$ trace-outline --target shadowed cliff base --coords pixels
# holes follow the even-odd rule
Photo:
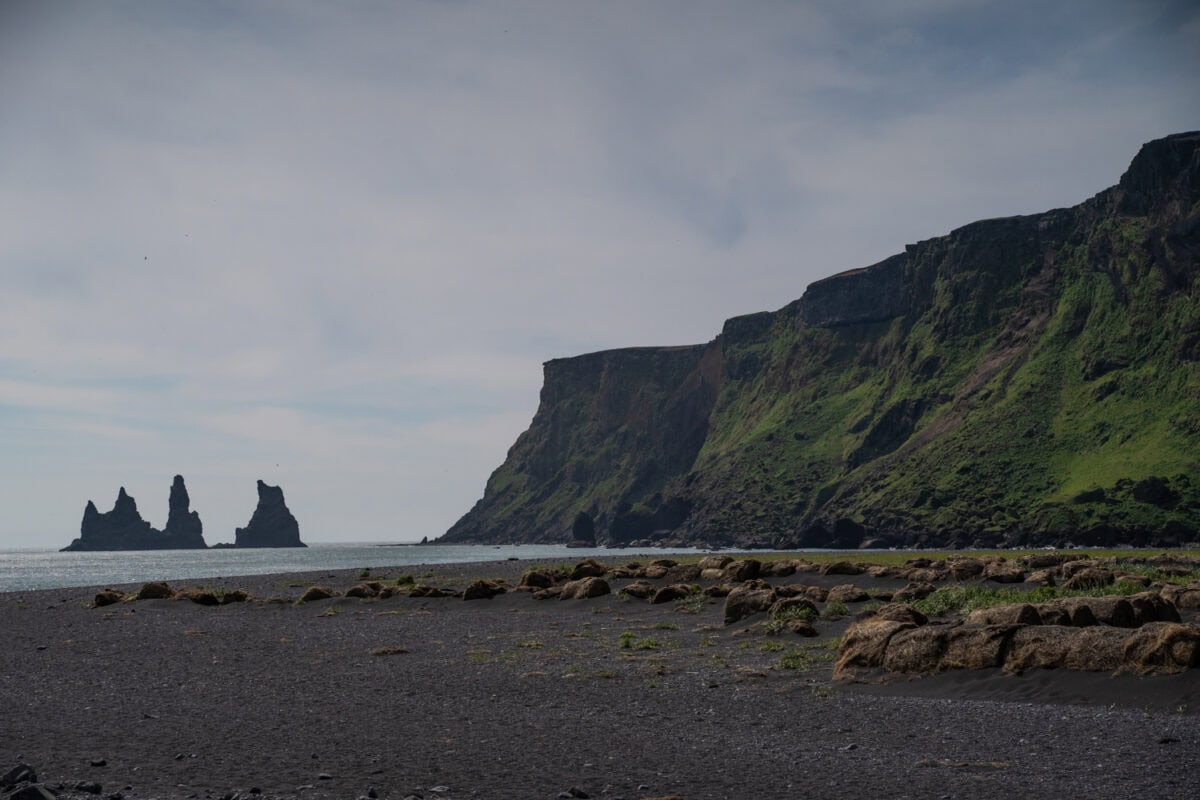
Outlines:
[[[609,351],[547,362],[539,408],[474,507],[439,540],[448,543],[568,542],[582,523],[599,544],[697,544],[752,547],[848,547],[1177,546],[1200,538],[1200,133],[1173,135],[1144,145],[1117,185],[1072,208],[972,223],[863,269],[851,270],[811,284],[800,299],[780,309],[727,320],[720,335],[706,345]]]

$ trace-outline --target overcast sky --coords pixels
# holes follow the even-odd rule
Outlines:
[[[784,306],[816,278],[871,263],[972,220],[1072,205],[1115,183],[1143,141],[1200,126],[1200,19],[1194,2],[879,0],[860,2],[301,2],[56,2],[0,0],[0,547],[61,547],[76,536],[87,499],[106,512],[123,484],[152,525],[163,526],[172,475],[183,473],[209,543],[231,541],[256,506],[255,479],[281,485],[307,541],[402,541],[438,536],[472,505],[536,409],[543,360],[608,348],[707,342],[727,317]]]

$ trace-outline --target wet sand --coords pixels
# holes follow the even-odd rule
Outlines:
[[[469,602],[452,598],[329,599],[306,604],[259,602],[210,607],[180,600],[145,600],[93,609],[94,588],[0,594],[0,774],[22,760],[63,797],[97,797],[75,785],[99,782],[103,798],[355,798],[373,793],[382,798],[733,798],[831,798],[1196,797],[1200,781],[1200,669],[1158,679],[1044,671],[1016,677],[993,673],[957,673],[880,685],[844,685],[831,682],[831,641],[849,621],[819,621],[817,639],[746,631],[752,621],[724,626],[721,600],[657,605],[610,595],[588,600],[535,600],[522,591]],[[274,595],[293,600],[310,584],[344,589],[360,580],[357,570],[209,580],[206,587],[245,588],[261,601]],[[460,589],[474,577],[517,579],[530,561],[374,570],[378,580],[412,572],[422,583]],[[798,670],[780,664],[784,655],[802,655]],[[805,575],[805,582],[848,579]]]

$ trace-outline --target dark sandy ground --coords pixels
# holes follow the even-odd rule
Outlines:
[[[256,602],[207,608],[187,601],[155,600],[91,608],[95,588],[0,594],[0,773],[22,761],[36,768],[40,782],[67,797],[95,797],[76,785],[99,782],[103,798],[356,798],[370,793],[388,798],[702,798],[1196,798],[1200,788],[1200,670],[1158,679],[1044,671],[1016,677],[992,673],[958,673],[879,686],[844,686],[830,681],[830,640],[845,624],[822,622],[817,640],[742,632],[746,625],[722,625],[722,602],[656,605],[609,596],[588,600],[536,601],[524,592],[471,602],[448,598],[333,599],[306,604]],[[315,582],[344,589],[357,581],[357,571],[207,580],[205,585],[247,589],[258,598],[298,595]],[[530,561],[374,570],[377,578],[413,572],[425,583],[460,587],[471,577],[518,577]],[[803,669],[781,668],[784,654],[802,655]]]

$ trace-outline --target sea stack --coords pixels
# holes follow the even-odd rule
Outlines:
[[[258,504],[251,519],[245,528],[236,528],[234,546],[241,548],[282,547],[305,547],[299,536],[298,522],[287,507],[281,487],[267,485],[261,480],[257,480]]]
[[[168,519],[163,534],[173,548],[202,548],[206,546],[202,534],[203,527],[198,513],[190,510],[190,498],[182,476],[176,475],[170,490]]]
[[[189,511],[189,499],[182,477],[177,475],[171,488],[168,523],[164,531],[157,530],[141,517],[134,499],[121,487],[112,510],[101,514],[90,499],[86,505],[81,525],[80,536],[62,551],[109,551],[175,549],[206,549],[202,534],[202,525],[197,513]]]

